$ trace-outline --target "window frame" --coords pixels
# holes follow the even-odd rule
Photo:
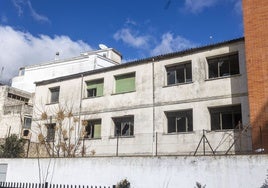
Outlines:
[[[133,137],[134,135],[134,115],[130,115],[126,116],[114,117],[112,118],[114,125],[114,137]],[[125,133],[123,132],[125,127],[128,123],[129,128],[124,131],[126,131]],[[123,125],[125,126],[122,126]]]
[[[235,105],[222,106],[214,107],[209,107],[210,119],[210,126],[212,131],[213,131],[233,130],[237,128],[240,129],[242,125],[242,111],[241,104],[237,104]],[[230,116],[231,114],[231,119],[232,125],[231,127],[227,125],[227,126],[225,125],[227,120],[226,119],[227,117],[228,119],[227,115]],[[239,119],[236,123],[237,119],[236,121],[237,117]],[[225,119],[224,121],[223,114],[225,117]],[[215,124],[218,123],[218,125]]]
[[[125,93],[132,92],[136,91],[136,72],[131,72],[127,73],[116,75],[114,77],[115,84],[114,89],[114,94],[121,94]],[[134,83],[130,83],[134,85],[128,88],[121,88],[117,85],[119,85],[119,82],[121,85],[120,81],[121,79],[121,83],[124,80],[130,79],[133,78],[133,81],[130,80],[129,82],[133,82]]]
[[[24,116],[23,127],[25,129],[31,129],[32,117],[30,116]],[[26,123],[27,119],[30,119],[30,125],[28,126],[26,126],[27,122]]]
[[[50,99],[49,102],[50,104],[59,103],[60,90],[60,86],[55,87],[49,88]],[[58,93],[56,97],[53,96],[54,92],[57,92]]]
[[[85,127],[85,133],[84,138],[87,139],[101,139],[101,134],[102,120],[100,119],[92,119],[88,120],[84,120],[87,121],[87,125]],[[99,132],[99,136],[95,136],[96,125],[97,125],[101,126],[98,128],[100,129]],[[89,129],[90,131],[87,130]]]
[[[239,75],[240,73],[240,68],[239,53],[237,52],[232,52],[234,53],[223,54],[211,57],[207,57],[206,60],[207,60],[208,72],[207,78],[210,79],[214,79],[230,77],[235,75]],[[221,72],[225,69],[224,68],[220,69],[222,65],[228,65],[228,69],[227,73],[223,73]],[[216,74],[213,70],[212,72],[213,69],[213,65],[215,70],[216,68]],[[233,66],[230,65],[232,64]],[[226,66],[225,67],[226,70]]]
[[[191,109],[180,109],[182,110],[166,111],[165,111],[167,126],[167,134],[173,134],[188,133],[193,132],[193,110]],[[178,123],[179,118],[185,118],[185,127],[180,127]],[[173,125],[171,125],[171,123],[176,123]],[[171,127],[174,126],[176,127]],[[173,131],[174,130],[176,131]]]
[[[86,94],[85,98],[91,98],[100,97],[104,95],[103,93],[104,91],[104,78],[99,78],[101,79],[97,79],[85,81],[86,85]],[[91,90],[94,91],[92,95],[89,95],[89,91]]]
[[[192,77],[192,61],[187,61],[183,62],[176,64],[169,65],[165,66],[166,74],[166,84],[167,86],[174,85],[182,84],[191,83],[193,78]],[[182,68],[183,69],[183,73],[182,77],[179,78],[179,70],[180,72]],[[170,76],[173,72],[173,81],[170,81],[169,74]],[[181,81],[182,80],[184,81]]]

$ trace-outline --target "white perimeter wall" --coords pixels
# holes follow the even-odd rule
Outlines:
[[[42,159],[0,159],[0,164],[8,163],[6,181],[35,182],[46,181],[50,183],[85,185],[100,185],[105,186],[114,184],[123,178],[127,178],[131,183],[131,187],[140,188],[194,188],[197,181],[208,188],[253,188],[261,187],[265,181],[268,171],[268,155],[247,155],[243,156],[215,156],[195,157],[191,156],[177,157],[125,157],[81,158]]]

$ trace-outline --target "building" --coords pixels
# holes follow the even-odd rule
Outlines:
[[[250,113],[250,122],[252,126],[252,134],[253,150],[264,150],[266,153],[268,150],[268,52],[268,1],[263,0],[259,1],[253,0],[243,0],[243,10],[245,41],[246,61],[248,80],[249,105]]]
[[[50,79],[77,73],[96,69],[111,66],[121,64],[122,55],[112,48],[108,48],[104,45],[100,45],[101,49],[99,50],[86,52],[81,54],[80,56],[67,59],[60,60],[56,58],[54,61],[24,67],[20,68],[18,76],[12,79],[12,87],[29,92],[33,93],[35,91],[35,87],[34,82]]]
[[[73,134],[73,138],[82,140],[83,149],[86,149],[85,155],[185,155],[205,152],[211,154],[223,154],[229,151],[233,153],[243,153],[251,150],[251,136],[249,126],[249,113],[247,79],[245,55],[244,37],[233,40],[149,58],[114,66],[61,77],[43,81],[36,82],[34,109],[34,121],[32,127],[34,133],[42,132],[44,137],[42,141],[53,142],[59,138],[67,142]],[[56,134],[59,129],[64,130],[62,135]],[[36,134],[33,140],[38,140],[40,135]],[[197,147],[200,142],[205,139],[201,147]],[[70,127],[72,131],[64,126],[64,122]]]
[[[32,116],[32,104],[31,100],[32,96],[30,93],[13,88],[9,86],[3,85],[1,85],[0,88],[0,138],[4,138],[11,134],[15,134],[21,136],[25,138],[30,138],[30,132]]]

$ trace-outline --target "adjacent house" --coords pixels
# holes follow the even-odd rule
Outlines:
[[[30,133],[32,117],[32,94],[29,93],[9,86],[4,85],[0,85],[0,138],[4,138],[11,134],[15,134],[25,138],[30,138]]]
[[[56,55],[55,60],[49,62],[33,65],[28,66],[20,68],[19,75],[12,79],[12,87],[29,92],[33,93],[35,91],[35,87],[34,82],[50,79],[77,73],[96,69],[120,64],[122,58],[121,54],[114,49],[101,45],[99,46],[103,49],[98,50],[81,53],[80,56],[67,59],[58,59]]]
[[[60,77],[43,81],[37,81],[36,86],[32,130],[35,134],[31,140],[38,141],[41,131],[45,142],[55,142],[58,137],[64,137],[60,140],[67,142],[72,139],[81,141],[85,155],[178,155],[193,154],[202,152],[222,154],[228,151],[235,153],[251,151],[251,136],[249,126],[249,112],[244,37],[232,40],[173,53],[152,57],[118,65]],[[63,135],[54,134],[58,130],[63,128],[65,122],[70,128],[70,120],[72,129],[65,128]],[[67,118],[67,120],[59,121],[59,114]],[[202,139],[206,139],[203,146],[199,147]]]

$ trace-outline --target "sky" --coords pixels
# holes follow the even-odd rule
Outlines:
[[[99,49],[99,44],[104,44],[108,47],[114,48],[122,54],[123,58],[123,63],[158,55],[206,45],[242,37],[244,32],[242,15],[241,0],[123,0],[117,0],[113,1],[109,0],[0,0],[0,82],[9,83],[12,77],[16,76],[20,67],[54,60],[56,52],[59,52],[59,58],[61,59],[78,56],[82,52],[90,51]]]

